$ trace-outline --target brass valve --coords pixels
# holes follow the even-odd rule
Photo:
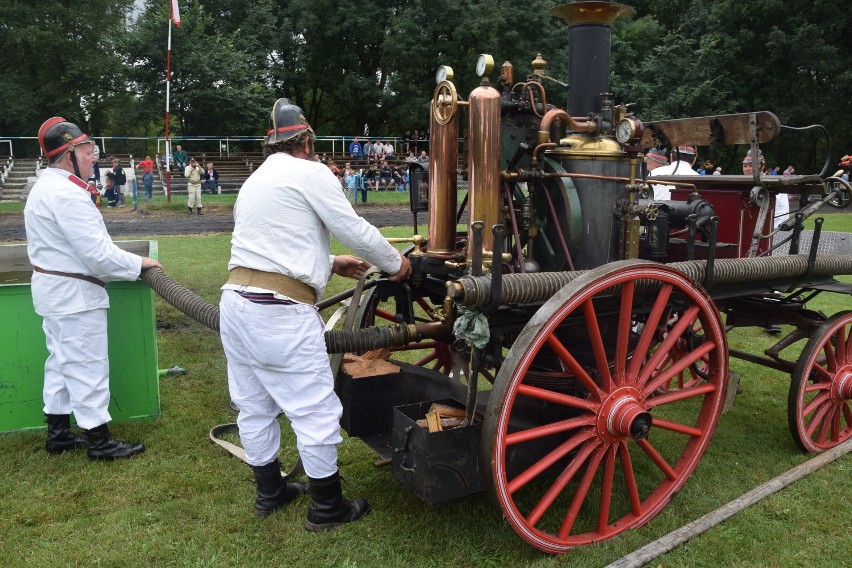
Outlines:
[[[412,250],[409,256],[413,255],[418,256],[424,255],[423,246],[425,242],[425,238],[421,235],[415,235],[411,237],[389,238],[385,239],[391,244],[406,243],[410,243],[414,244],[414,250]]]

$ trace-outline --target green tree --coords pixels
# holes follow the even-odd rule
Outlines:
[[[18,135],[34,135],[42,121],[51,116],[60,115],[79,124],[84,129],[100,133],[110,131],[128,106],[129,100],[125,85],[126,67],[117,46],[122,35],[126,33],[127,14],[133,0],[92,0],[88,1],[56,0],[31,0],[0,3],[0,90],[0,131]]]

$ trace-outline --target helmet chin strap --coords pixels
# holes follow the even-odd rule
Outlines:
[[[77,177],[82,179],[81,176],[75,153],[73,148],[69,148],[70,159],[74,168],[74,172]]]

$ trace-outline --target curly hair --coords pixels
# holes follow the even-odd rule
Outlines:
[[[264,145],[264,157],[265,157],[278,152],[284,152],[290,154],[304,146],[306,140],[310,139],[312,147],[315,139],[315,134],[310,128],[286,140],[270,144]]]

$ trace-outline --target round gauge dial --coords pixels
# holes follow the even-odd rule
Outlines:
[[[616,124],[615,136],[617,141],[622,144],[626,144],[637,137],[637,133],[638,129],[636,120],[628,117],[623,119]]]
[[[442,65],[437,68],[435,76],[436,82],[438,84],[444,81],[453,81],[453,70],[450,66]]]
[[[476,67],[475,71],[478,76],[483,77],[491,73],[494,66],[494,60],[492,56],[487,54],[481,54],[478,58],[476,63]]]

